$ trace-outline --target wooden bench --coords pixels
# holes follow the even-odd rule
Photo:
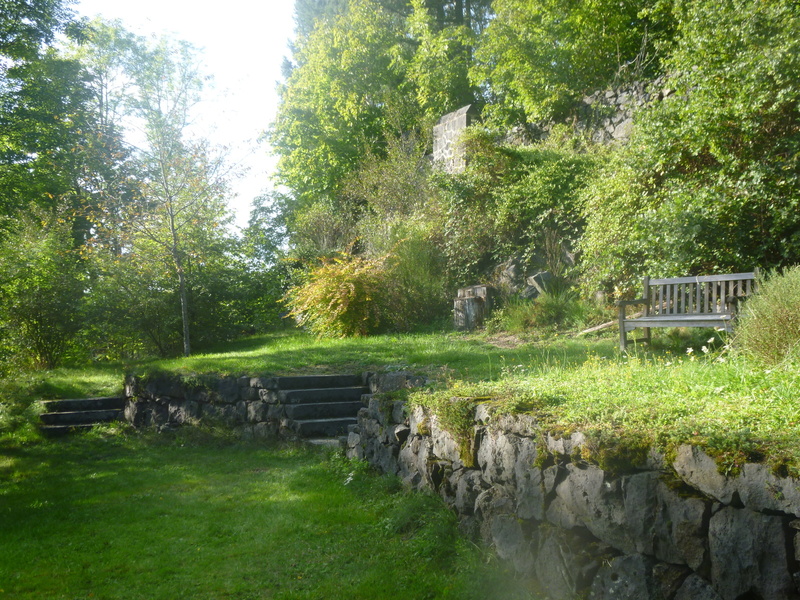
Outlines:
[[[657,279],[644,278],[643,285],[644,290],[643,297],[635,300],[617,302],[619,313],[620,349],[625,352],[628,343],[627,332],[639,327],[645,329],[644,342],[651,342],[650,327],[713,327],[731,331],[738,300],[753,294],[757,272],[750,273]],[[636,316],[626,316],[626,306],[644,305],[641,314]]]

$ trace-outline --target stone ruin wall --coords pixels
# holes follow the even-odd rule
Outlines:
[[[531,417],[494,417],[489,404],[477,405],[473,435],[467,447],[441,428],[436,416],[416,407],[409,415],[403,402],[382,400],[380,394],[369,398],[347,440],[347,456],[366,460],[384,472],[398,475],[411,488],[438,493],[458,515],[463,530],[487,543],[523,577],[530,578],[546,599],[639,600],[784,600],[800,598],[800,481],[776,476],[763,464],[746,464],[737,477],[721,476],[713,459],[696,446],[682,445],[673,460],[652,451],[646,464],[623,474],[611,473],[580,459],[587,440],[580,432],[567,437],[542,436]]]
[[[466,167],[466,153],[460,143],[461,135],[466,128],[477,120],[477,111],[471,104],[441,117],[433,129],[433,162],[448,173],[462,173]]]
[[[576,125],[579,130],[588,132],[593,141],[603,143],[626,142],[632,131],[634,111],[670,96],[675,92],[666,86],[666,81],[662,76],[651,82],[636,82],[627,86],[595,92],[581,99],[578,108]],[[459,143],[463,131],[469,126],[479,121],[477,110],[472,104],[442,116],[433,129],[433,162],[448,173],[460,173],[465,170],[468,158]],[[505,141],[515,144],[530,144],[548,136],[552,123],[540,123],[526,128],[516,127],[507,133]]]

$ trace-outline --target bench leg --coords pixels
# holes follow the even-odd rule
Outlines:
[[[651,335],[651,328],[643,328],[645,334],[643,340],[649,346],[653,345],[651,343],[652,340]]]
[[[626,331],[624,326],[625,314],[625,310],[624,306],[619,306],[618,311],[619,328],[620,342],[620,351],[624,353],[627,348],[627,338]]]

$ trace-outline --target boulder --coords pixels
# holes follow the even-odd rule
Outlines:
[[[568,464],[566,477],[554,487],[556,495],[547,510],[547,518],[551,523],[569,529],[578,525],[583,525],[598,539],[626,553],[633,553],[637,549],[627,521],[620,480],[609,476],[601,469],[592,465],[582,466]]]

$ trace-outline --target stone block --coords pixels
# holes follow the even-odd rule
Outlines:
[[[259,401],[257,402],[249,402],[247,405],[247,420],[252,423],[258,423],[267,420],[268,409],[269,405],[264,402]]]
[[[690,574],[685,580],[675,595],[673,600],[723,600],[710,584],[696,574]]]
[[[681,445],[678,450],[673,466],[678,475],[689,485],[724,504],[730,504],[733,498],[733,494],[737,491],[735,481],[719,473],[715,461],[701,449],[692,445]]]
[[[608,549],[592,543],[574,533],[556,528],[539,528],[538,539],[534,562],[534,572],[538,584],[551,600],[573,600],[579,597],[585,597],[585,593],[595,576]]]
[[[580,467],[568,463],[566,477],[555,487],[556,497],[548,508],[547,517],[554,524],[570,528],[580,524],[587,528],[598,539],[626,553],[635,553],[635,543],[626,519],[626,513],[621,490],[620,480],[609,476],[602,470],[594,466]]]
[[[531,548],[532,542],[523,530],[520,520],[512,515],[499,514],[492,517],[490,525],[492,544],[500,558],[510,562],[518,573],[525,575],[531,574],[534,569],[534,555]]]
[[[794,558],[787,555],[788,547],[783,517],[765,515],[745,509],[725,507],[711,517],[709,525],[709,549],[711,561],[711,582],[716,591],[726,600],[733,600],[756,592],[759,597],[772,600],[783,600],[796,599],[798,595],[789,568],[789,560]]]
[[[710,502],[699,498],[677,494],[662,482],[657,472],[646,472],[622,478],[622,488],[626,517],[626,527],[634,543],[637,552],[651,555],[664,562],[676,564],[685,564],[695,570],[702,566],[707,556],[707,542],[705,529],[710,512]]]
[[[597,574],[592,584],[590,596],[590,600],[663,600],[671,598],[686,575],[687,571],[679,567],[662,563],[657,563],[650,558],[639,554],[631,554],[618,557],[603,565]]]
[[[464,515],[471,516],[474,511],[475,502],[480,494],[487,489],[488,485],[483,480],[479,471],[472,469],[461,469],[454,472],[451,478],[451,484],[455,491],[454,507],[460,515]]]

